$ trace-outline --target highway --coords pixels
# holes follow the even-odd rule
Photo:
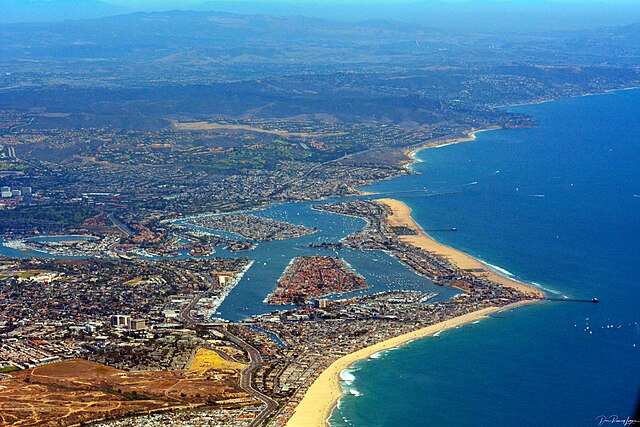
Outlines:
[[[113,212],[107,215],[107,218],[120,230],[128,237],[132,235],[133,231],[125,224],[121,221],[116,218]]]
[[[211,291],[215,288],[217,281],[217,277],[209,273],[208,275],[210,283],[209,288],[205,291],[200,293],[193,298],[183,309],[180,314],[180,318],[187,324],[193,324],[197,322],[191,316],[191,312],[202,298],[211,293]]]
[[[278,405],[274,400],[252,387],[252,377],[254,373],[263,363],[259,351],[238,337],[229,332],[225,326],[221,331],[230,341],[236,344],[245,350],[249,356],[250,362],[242,371],[240,375],[240,387],[245,391],[266,404],[266,407],[248,426],[253,427],[261,426],[264,421],[277,409]]]
[[[252,427],[261,426],[264,421],[277,409],[278,405],[276,401],[252,387],[252,377],[254,373],[263,363],[262,357],[257,349],[227,330],[227,325],[221,325],[220,330],[228,340],[234,343],[244,350],[248,355],[250,361],[248,365],[241,371],[239,384],[241,389],[267,405],[248,426]],[[188,324],[196,324],[195,319],[192,318],[190,313],[200,300],[214,288],[213,282],[208,290],[197,295],[185,306],[180,315],[182,321]],[[217,280],[214,276],[210,275],[211,280]]]

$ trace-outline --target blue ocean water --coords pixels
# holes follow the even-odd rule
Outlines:
[[[332,425],[383,426],[551,425],[578,426],[596,425],[597,415],[631,416],[640,391],[640,312],[640,167],[640,90],[513,108],[538,118],[541,125],[533,129],[503,130],[478,134],[477,141],[420,152],[414,169],[421,173],[382,182],[365,189],[388,194],[409,204],[417,221],[435,238],[546,289],[552,297],[600,298],[600,304],[552,302],[523,307],[481,322],[415,342],[358,364],[350,372],[349,391],[331,418]],[[458,291],[437,286],[408,270],[384,252],[310,249],[308,243],[323,241],[334,242],[364,226],[363,220],[311,210],[312,202],[271,206],[257,214],[318,228],[317,234],[284,241],[260,243],[254,251],[238,254],[218,249],[214,256],[251,258],[255,263],[219,308],[218,316],[232,321],[282,308],[262,303],[291,259],[300,255],[329,254],[343,257],[368,280],[372,292],[393,289],[410,289],[440,293],[439,299],[447,299]],[[0,245],[0,254],[23,257],[27,254]],[[432,231],[456,227],[457,233]]]
[[[408,188],[457,193],[437,196],[399,194],[395,196],[411,206],[416,220],[427,230],[457,227],[459,232],[430,232],[435,238],[547,289],[550,296],[600,299],[601,303],[547,302],[514,309],[478,323],[442,333],[439,337],[422,339],[356,364],[350,372],[354,378],[347,387],[354,393],[344,397],[330,419],[333,426],[583,426],[598,425],[597,416],[633,417],[640,388],[640,90],[605,94],[513,108],[536,118],[541,124],[533,129],[500,130],[478,134],[476,141],[418,152],[417,174],[366,187],[368,191],[394,192]]]

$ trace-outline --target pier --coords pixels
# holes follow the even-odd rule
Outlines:
[[[552,298],[546,297],[544,298],[540,298],[541,300],[550,301],[568,302],[589,303],[599,303],[599,298],[585,299],[563,298]]]

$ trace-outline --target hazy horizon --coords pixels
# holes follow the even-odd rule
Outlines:
[[[154,12],[181,10],[286,16],[298,15],[344,21],[360,21],[380,19],[412,23],[434,28],[455,30],[507,32],[521,32],[588,29],[602,27],[627,25],[640,22],[640,6],[637,2],[605,0],[591,1],[576,1],[516,0],[494,1],[461,0],[449,1],[393,1],[331,0],[327,2],[305,1],[239,0],[216,1],[198,0],[177,1],[169,0],[152,1],[146,0],[129,1],[119,0],[0,0],[0,6],[4,11],[0,23],[32,22],[95,18],[138,12]]]

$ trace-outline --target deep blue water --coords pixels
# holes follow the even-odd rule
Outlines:
[[[357,394],[344,397],[330,419],[333,426],[377,426],[596,426],[598,415],[632,416],[640,393],[640,143],[640,91],[625,91],[513,108],[536,117],[541,124],[533,129],[502,130],[478,134],[476,141],[419,152],[414,170],[421,173],[384,182],[365,188],[370,191],[391,191],[426,188],[433,191],[461,191],[457,194],[428,197],[422,195],[396,196],[411,206],[416,219],[426,230],[457,227],[459,232],[432,232],[433,237],[558,294],[578,298],[600,297],[600,303],[547,302],[511,310],[502,316],[442,333],[439,337],[422,339],[353,366],[354,381],[346,388]]]
[[[640,184],[640,90],[513,108],[537,117],[541,125],[532,129],[506,130],[481,133],[475,142],[422,151],[413,169],[421,173],[387,181],[365,188],[370,191],[387,192],[410,205],[416,220],[437,239],[543,287],[553,296],[584,298],[600,297],[600,304],[553,302],[523,307],[481,322],[412,343],[354,366],[354,381],[346,388],[357,394],[345,397],[331,419],[333,426],[456,426],[479,425],[504,426],[594,426],[598,415],[631,416],[640,388]],[[309,202],[272,206],[257,214],[318,228],[317,234],[296,239],[258,244],[256,250],[235,255],[218,248],[215,256],[246,256],[256,262],[220,307],[218,315],[231,321],[282,308],[262,303],[289,261],[296,256],[335,252],[308,248],[309,242],[336,241],[364,226],[364,220],[314,211]],[[458,291],[436,286],[406,269],[383,252],[342,249],[335,251],[367,279],[373,292],[392,289],[409,289],[440,292],[439,299],[447,299]],[[0,245],[1,254],[20,257],[26,254]],[[458,233],[429,231],[457,227]]]

